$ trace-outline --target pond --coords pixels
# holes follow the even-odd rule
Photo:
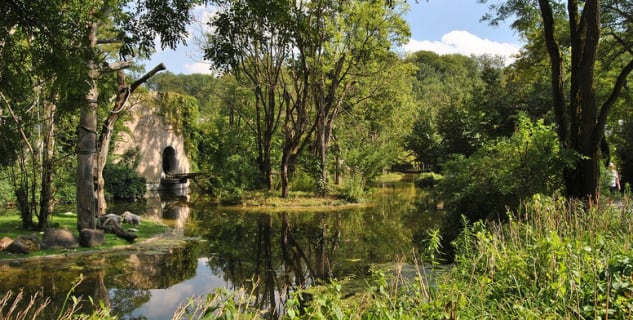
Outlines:
[[[147,201],[145,219],[160,219],[173,228],[169,237],[178,241],[168,246],[147,246],[131,251],[24,261],[7,264],[0,261],[0,297],[5,291],[23,288],[26,297],[39,291],[52,299],[49,318],[58,313],[74,284],[83,276],[83,280],[74,289],[72,294],[108,304],[114,314],[124,319],[170,319],[177,308],[193,296],[204,296],[220,288],[235,290],[242,288],[256,294],[258,307],[279,311],[292,290],[309,286],[331,278],[341,279],[351,276],[362,280],[371,266],[392,264],[412,256],[412,250],[420,248],[429,228],[436,228],[442,222],[443,214],[421,210],[416,204],[416,189],[410,181],[377,186],[374,190],[374,205],[327,212],[250,210],[213,205],[199,197],[188,201],[180,199],[166,201],[158,199]],[[90,305],[84,303],[82,311],[89,311]]]

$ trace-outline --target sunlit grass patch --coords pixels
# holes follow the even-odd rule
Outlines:
[[[60,254],[64,254],[97,250],[111,249],[122,246],[126,246],[131,243],[111,233],[105,233],[105,241],[103,245],[95,248],[85,248],[81,247],[70,249],[44,249],[28,255],[11,254],[4,251],[0,252],[0,260],[5,259],[11,259],[27,257],[36,257]],[[0,215],[0,238],[9,236],[12,240],[21,235],[29,235],[36,234],[40,240],[43,233],[42,231],[23,230],[20,215]],[[149,220],[144,220],[141,224],[135,227],[137,237],[134,242],[140,242],[160,235],[167,231],[168,227],[161,222]],[[49,225],[58,228],[67,228],[77,235],[77,217],[73,215],[57,214],[49,216]],[[124,229],[128,226],[123,225]]]

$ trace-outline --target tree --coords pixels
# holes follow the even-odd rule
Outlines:
[[[567,194],[572,197],[596,200],[598,195],[601,157],[601,147],[608,116],[633,68],[633,42],[631,42],[631,4],[626,1],[613,0],[607,1],[590,0],[584,1],[568,0],[566,8],[560,2],[541,0],[537,3],[525,3],[525,1],[513,0],[497,6],[491,6],[498,16],[489,18],[492,24],[515,13],[517,19],[513,25],[528,38],[537,39],[543,43],[549,57],[552,93],[552,102],[559,141],[563,149],[576,152],[579,156],[574,167],[563,172]],[[617,69],[614,78],[607,81],[612,89],[606,96],[596,96],[596,71],[605,71],[604,67]],[[539,23],[540,37],[536,38],[531,32],[536,11],[540,14]],[[608,53],[610,59],[621,63],[597,64],[599,58]]]
[[[214,28],[214,33],[209,35],[209,41],[205,49],[205,58],[211,60],[217,69],[230,71],[238,80],[245,78],[252,87],[254,94],[255,119],[251,122],[257,143],[257,161],[262,178],[268,190],[273,189],[271,152],[274,134],[278,130],[285,101],[280,89],[284,68],[291,45],[288,24],[289,3],[282,1],[237,1],[217,1],[226,5],[209,24]]]
[[[482,86],[481,76],[482,74],[476,58],[455,54],[441,56],[433,52],[419,51],[407,57],[407,61],[413,63],[417,68],[414,90],[417,107],[414,112],[415,120],[412,131],[406,139],[406,146],[415,156],[418,162],[428,168],[439,171],[440,164],[444,162],[453,154],[469,155],[479,146],[478,117],[480,113],[473,109],[478,105],[474,101]]]
[[[76,96],[83,88],[83,81],[72,82],[68,81],[82,73],[80,65],[74,62],[83,58],[84,51],[76,49],[81,41],[79,26],[83,20],[83,4],[60,1],[34,1],[28,2],[12,0],[1,2],[0,7],[4,17],[0,23],[0,110],[7,110],[7,115],[2,126],[2,153],[7,156],[1,165],[17,165],[12,167],[14,186],[24,228],[46,228],[48,216],[53,209],[53,177],[56,171],[55,154],[56,125],[59,113],[63,113],[70,108]],[[33,216],[38,217],[38,224],[34,225]],[[36,200],[39,192],[39,204]]]
[[[315,151],[319,162],[320,180],[320,193],[326,194],[328,184],[328,154],[335,121],[342,110],[345,100],[353,93],[364,92],[360,90],[353,90],[360,78],[370,77],[379,72],[379,67],[389,67],[385,65],[375,66],[381,61],[387,61],[391,48],[407,41],[410,34],[407,23],[402,19],[402,3],[394,2],[390,4],[370,1],[342,1],[338,2],[316,1],[308,6],[309,19],[298,35],[305,39],[297,42],[301,52],[306,55],[307,68],[301,71],[309,73],[308,82],[315,113]]]
[[[120,115],[126,111],[126,104],[131,95],[138,87],[144,83],[155,74],[167,68],[161,63],[149,72],[137,80],[129,86],[126,85],[126,77],[125,73],[122,69],[117,71],[117,93],[114,104],[112,109],[102,124],[101,132],[98,137],[97,146],[96,173],[96,178],[95,185],[97,201],[97,215],[102,215],[106,213],[107,203],[105,197],[105,184],[103,172],[107,162],[110,144],[112,137],[114,126]]]
[[[192,18],[190,11],[192,6],[202,1],[195,0],[126,1],[116,1],[99,3],[86,12],[88,21],[84,26],[85,48],[90,54],[84,61],[86,69],[88,88],[85,95],[85,100],[81,107],[77,149],[78,158],[77,177],[77,225],[79,230],[86,228],[94,229],[96,224],[95,216],[99,211],[96,190],[98,172],[96,164],[98,148],[97,137],[97,111],[100,93],[98,82],[103,75],[132,67],[131,59],[136,56],[145,57],[153,50],[155,37],[160,37],[161,46],[174,48],[187,34],[186,27]],[[116,46],[119,60],[107,52],[113,45]]]
[[[319,160],[321,191],[326,192],[328,171],[327,167],[328,153],[334,123],[342,109],[343,104],[359,78],[368,76],[376,69],[366,68],[370,63],[386,58],[391,47],[405,41],[409,31],[400,14],[401,3],[388,5],[381,2],[353,1],[317,1],[293,3],[282,1],[251,2],[246,1],[218,1],[227,6],[211,24],[219,31],[210,37],[211,41],[206,51],[206,57],[213,60],[216,65],[232,71],[237,75],[246,75],[253,86],[257,114],[263,115],[257,119],[257,135],[261,141],[262,171],[267,172],[266,163],[269,157],[270,140],[277,127],[281,125],[281,132],[284,137],[280,168],[282,197],[288,194],[288,181],[293,172],[298,157],[310,142],[314,142],[313,149]],[[310,140],[314,132],[314,140]]]

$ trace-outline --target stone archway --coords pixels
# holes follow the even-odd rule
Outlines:
[[[177,168],[177,162],[176,153],[175,149],[171,146],[168,146],[163,150],[162,155],[162,167],[163,171],[165,174],[169,174],[174,173]]]

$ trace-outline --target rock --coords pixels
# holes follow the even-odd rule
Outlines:
[[[130,232],[123,229],[120,224],[121,217],[113,214],[110,214],[99,217],[99,222],[96,227],[107,232],[113,233],[119,237],[124,239],[129,242],[133,242],[136,238],[136,234]],[[129,223],[133,223],[133,221],[138,221],[140,224],[140,217],[131,213],[126,211],[124,214],[126,214],[125,217],[129,219]],[[135,218],[137,216],[138,220]]]
[[[90,229],[85,228],[80,231],[79,238],[79,244],[84,247],[93,247],[102,245],[105,241],[105,235],[104,231],[100,230]]]
[[[50,228],[45,231],[42,237],[41,243],[43,248],[51,249],[72,248],[78,248],[79,244],[77,237],[70,230],[66,228]]]
[[[4,251],[13,241],[14,240],[8,237],[2,237],[4,238],[0,239],[0,251]]]
[[[109,230],[114,225],[120,225],[121,221],[121,217],[115,214],[105,214],[107,215],[100,216],[98,219],[98,225],[100,229]]]
[[[19,254],[29,254],[40,250],[41,246],[40,240],[34,235],[20,235],[13,241],[11,243],[6,249],[7,252]]]
[[[125,212],[121,214],[121,219],[122,217],[123,222],[134,225],[140,225],[141,221],[141,217],[128,211],[125,211]]]

